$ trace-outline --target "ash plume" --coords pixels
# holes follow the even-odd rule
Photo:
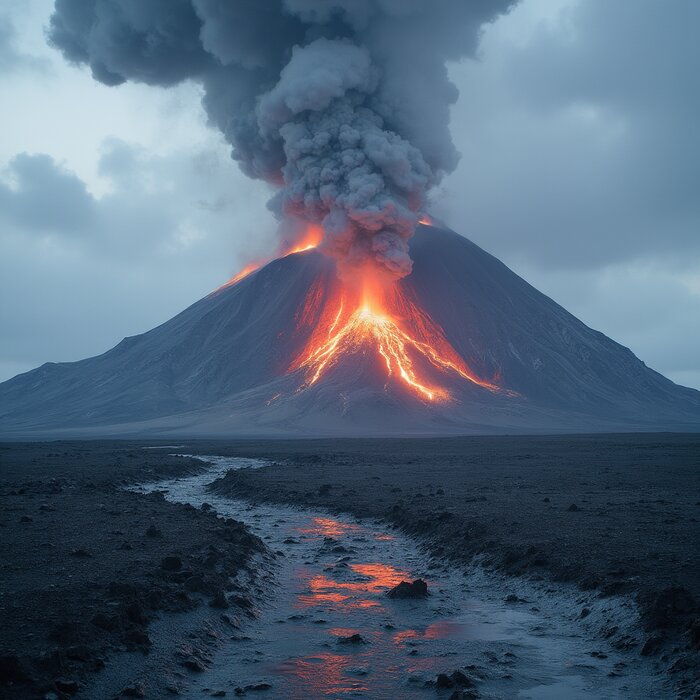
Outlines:
[[[166,87],[191,79],[204,87],[203,103],[211,123],[220,129],[232,146],[232,156],[247,175],[267,181],[280,188],[270,204],[279,217],[321,223],[326,234],[321,249],[337,258],[341,272],[348,273],[369,263],[397,278],[411,271],[408,243],[429,189],[457,165],[458,157],[449,133],[449,108],[458,95],[447,74],[446,62],[475,54],[481,26],[509,9],[514,0],[56,0],[49,28],[49,40],[69,61],[90,65],[94,79],[113,87],[128,80]]]

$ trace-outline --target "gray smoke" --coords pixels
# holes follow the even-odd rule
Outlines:
[[[95,79],[112,86],[129,80],[166,87],[190,79],[203,85],[206,114],[232,144],[232,154],[246,174],[279,185],[279,191],[270,204],[279,215],[323,224],[325,234],[323,249],[337,258],[344,272],[370,261],[397,277],[411,272],[408,244],[428,190],[457,165],[458,157],[449,133],[449,109],[458,93],[447,77],[446,62],[474,54],[481,26],[507,10],[514,0],[56,0],[49,31],[50,42],[71,62],[89,64]]]

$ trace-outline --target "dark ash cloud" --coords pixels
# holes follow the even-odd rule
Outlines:
[[[203,84],[206,113],[232,145],[232,154],[245,173],[281,187],[271,204],[280,216],[323,223],[327,236],[323,247],[348,269],[370,262],[398,277],[411,271],[408,242],[428,192],[459,160],[448,130],[449,110],[458,93],[448,78],[445,62],[474,54],[481,26],[508,10],[513,0],[439,0],[429,3],[418,0],[244,0],[233,3],[222,0],[57,0],[50,27],[50,41],[72,62],[89,64],[95,79],[113,86],[128,80],[166,87],[188,79]]]

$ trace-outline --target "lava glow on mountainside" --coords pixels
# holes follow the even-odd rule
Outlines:
[[[326,296],[319,320],[304,350],[290,367],[290,371],[303,370],[305,379],[300,391],[316,383],[343,359],[359,353],[363,355],[374,352],[386,374],[386,386],[395,379],[412,393],[427,401],[436,402],[449,400],[450,392],[435,383],[434,375],[450,374],[492,392],[501,391],[499,386],[476,376],[450,344],[441,328],[404,295],[397,284],[383,286],[370,276],[364,278],[358,290],[354,293],[344,284],[324,295],[318,288],[312,288],[307,296],[304,309],[299,316],[300,322],[314,314],[314,307]]]
[[[321,227],[317,225],[309,225],[302,236],[298,240],[291,244],[283,244],[280,248],[275,256],[259,260],[246,265],[230,279],[216,289],[213,293],[232,286],[236,284],[271,261],[277,259],[316,248],[322,240],[323,236],[323,231]]]
[[[301,372],[304,379],[298,390],[302,391],[314,385],[343,361],[351,356],[376,357],[376,367],[385,377],[385,389],[394,382],[416,397],[428,402],[443,402],[451,399],[451,394],[442,384],[447,376],[464,381],[491,392],[514,393],[503,389],[494,382],[483,379],[473,372],[448,341],[443,330],[414,302],[409,299],[395,280],[388,281],[370,268],[362,270],[352,282],[338,278],[333,284],[327,285],[320,279],[311,287],[296,317],[297,331],[310,333],[303,350],[288,367],[288,373]],[[277,259],[318,247],[323,239],[323,228],[310,224],[294,244],[283,246]],[[248,265],[212,294],[236,284],[269,262],[273,258]],[[419,223],[429,226],[433,223],[429,216],[422,215]]]

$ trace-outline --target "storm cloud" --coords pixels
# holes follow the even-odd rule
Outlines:
[[[396,277],[411,271],[408,243],[430,190],[459,162],[449,131],[449,109],[459,95],[447,75],[446,63],[474,53],[481,27],[510,8],[512,0],[438,0],[429,4],[418,0],[281,0],[229,2],[222,0],[155,0],[145,3],[134,0],[57,0],[50,28],[50,41],[72,62],[89,64],[95,79],[110,86],[129,81],[166,86],[193,79],[204,87],[203,103],[210,119],[231,143],[233,156],[246,174],[276,184],[281,190],[270,202],[278,216],[322,223],[326,236],[321,249],[339,259],[341,271],[350,272],[368,262]]]

